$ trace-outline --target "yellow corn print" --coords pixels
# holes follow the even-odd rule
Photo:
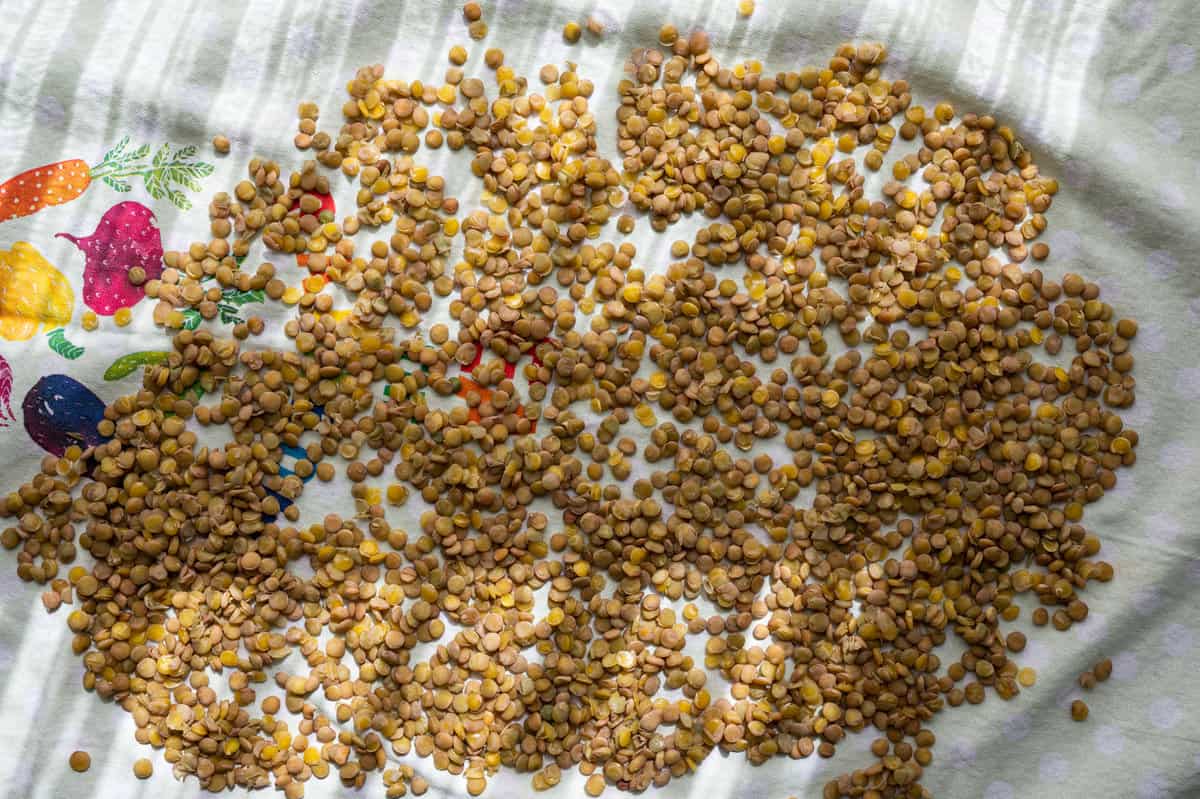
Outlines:
[[[9,251],[0,250],[0,336],[9,340],[28,340],[43,327],[48,329],[65,325],[71,319],[74,302],[73,290],[64,275],[27,242],[16,242]]]

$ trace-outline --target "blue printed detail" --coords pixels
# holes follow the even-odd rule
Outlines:
[[[281,445],[282,454],[279,473],[285,477],[295,475],[294,466],[297,461],[306,458],[307,454],[303,448],[285,444]],[[273,490],[268,489],[268,494],[276,498],[279,504],[281,512],[294,503],[294,501]],[[319,418],[324,416],[324,406],[315,406],[314,411]],[[315,471],[306,478],[302,478],[302,482],[307,483],[314,477]],[[276,515],[265,515],[264,520],[269,521],[274,521]]]

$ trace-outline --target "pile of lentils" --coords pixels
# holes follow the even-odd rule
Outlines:
[[[454,46],[441,84],[386,78],[380,65],[358,70],[336,128],[320,130],[318,108],[302,103],[295,145],[314,156],[296,172],[255,157],[243,182],[211,199],[211,238],[165,256],[165,273],[145,287],[174,346],[166,362],[146,367],[141,390],[112,402],[98,428],[107,443],[53,457],[4,504],[19,577],[47,585],[46,607],[66,606],[85,687],[131,713],[139,740],[210,791],[271,786],[296,799],[314,776],[359,786],[377,771],[390,798],[426,792],[429,781],[393,757],[415,754],[462,778],[474,796],[501,767],[529,773],[540,791],[578,768],[593,797],[611,786],[635,792],[687,775],[717,748],[760,763],[774,757],[830,757],[849,733],[869,731],[874,762],[826,784],[824,797],[929,797],[919,780],[934,755],[930,719],[947,706],[1013,699],[1034,677],[1019,665],[1018,594],[1037,601],[1034,622],[1065,630],[1088,617],[1082,589],[1114,574],[1081,517],[1134,461],[1138,438],[1117,413],[1134,402],[1131,319],[1117,319],[1096,285],[1073,273],[1056,282],[1029,263],[1047,258],[1046,214],[1058,189],[1012,130],[990,116],[913,104],[907,82],[883,78],[884,46],[842,44],[825,66],[768,74],[757,61],[722,67],[703,34],[666,27],[657,46],[633,52],[619,87],[617,159],[599,152],[590,82],[571,65],[542,67],[536,86],[487,49],[487,79],[465,75],[466,48]],[[285,349],[255,348],[264,320],[184,329],[185,311],[212,320],[223,290],[255,291],[294,308]],[[421,148],[460,151],[482,186],[482,208],[461,209],[445,179],[420,164]],[[643,264],[625,235],[641,223],[662,234],[686,215],[705,219],[691,242],[675,242],[668,265]],[[343,470],[352,491],[340,512],[303,522],[299,500],[309,480],[332,481]],[[356,206],[339,222],[325,199],[349,179]],[[879,169],[898,143],[880,197],[865,194],[866,175]],[[474,39],[487,34],[478,5],[464,9]],[[936,654],[950,635],[966,647],[953,663]],[[224,446],[200,445],[197,428],[221,428]],[[418,524],[408,531],[387,521],[401,505]],[[422,322],[443,307],[457,326]],[[354,300],[339,312],[328,283]],[[689,638],[703,646],[703,662],[683,652]],[[268,259],[253,267],[246,256],[261,243]],[[304,455],[282,470],[284,450]],[[71,565],[82,547],[93,565]]]

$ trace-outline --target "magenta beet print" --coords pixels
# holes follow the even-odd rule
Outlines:
[[[158,279],[163,272],[161,235],[153,213],[139,202],[127,201],[115,205],[104,214],[94,233],[82,239],[64,232],[57,235],[73,242],[85,255],[83,299],[86,305],[99,315],[110,316],[123,307],[134,307],[144,296],[144,286],[130,283],[127,272],[134,267],[141,267],[145,273],[145,280]]]
[[[61,457],[69,446],[76,445],[83,449],[95,446],[108,440],[97,431],[98,423],[103,419],[105,404],[95,393],[73,378],[60,374],[43,376],[27,393],[22,404],[25,428],[34,442],[50,453]]]
[[[11,367],[7,360],[0,356],[0,427],[5,427],[16,418],[11,408],[10,401],[13,379],[13,375]]]

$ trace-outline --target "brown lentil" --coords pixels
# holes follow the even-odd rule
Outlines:
[[[1050,257],[1040,238],[1057,188],[1013,131],[988,115],[913,106],[907,81],[884,79],[882,44],[841,45],[826,64],[771,75],[756,61],[722,67],[703,33],[662,26],[659,48],[635,51],[617,88],[617,161],[600,154],[590,81],[572,64],[542,67],[538,94],[493,48],[483,55],[496,80],[465,75],[466,49],[451,47],[444,83],[386,79],[382,65],[363,66],[349,83],[340,126],[322,132],[315,104],[301,104],[294,144],[315,154],[295,170],[255,157],[233,189],[213,196],[205,240],[165,254],[162,278],[145,282],[157,322],[172,334],[168,359],[145,369],[141,389],[113,400],[96,429],[103,443],[53,456],[4,503],[12,523],[0,538],[51,610],[64,603],[87,688],[131,712],[139,737],[210,791],[275,785],[292,799],[330,772],[354,788],[380,770],[388,796],[423,793],[428,783],[387,759],[412,752],[463,778],[472,796],[500,766],[526,771],[539,791],[579,767],[591,796],[611,783],[636,792],[686,774],[717,748],[749,759],[831,757],[847,734],[877,728],[872,769],[829,782],[824,795],[917,796],[935,739],[922,725],[945,706],[1013,698],[1037,676],[1011,657],[1025,649],[1015,594],[1034,594],[1033,624],[1065,629],[1087,618],[1086,585],[1114,577],[1082,516],[1135,460],[1138,436],[1117,413],[1133,404],[1132,320],[1116,320],[1096,285],[1073,273],[1057,281],[1023,263]],[[187,329],[188,318],[217,319],[226,291],[256,292],[292,307],[283,349],[251,347],[251,327]],[[607,223],[632,232],[629,207],[661,234],[686,215],[705,220],[690,240],[673,243],[666,269],[646,274],[631,243],[605,241]],[[446,180],[420,164],[419,149],[444,146],[464,157],[483,190],[481,208],[461,208]],[[878,171],[896,138],[921,145],[893,161],[892,180],[872,197],[849,154],[866,145],[866,167]],[[344,508],[301,509],[306,479],[332,481],[341,471],[352,485]],[[239,263],[256,238],[310,273],[299,283],[271,265]],[[406,530],[384,512],[413,496],[425,504]],[[347,180],[355,201],[337,222],[324,200]],[[473,40],[488,33],[478,3],[462,8]],[[422,329],[437,297],[457,324]],[[1066,344],[1075,353],[1068,369],[1037,360]],[[966,649],[944,665],[937,650],[953,634]],[[220,427],[226,444],[201,445],[195,427]],[[785,445],[782,458],[750,453],[771,438]],[[281,695],[256,702],[272,672]],[[683,654],[689,636],[702,636],[704,655]],[[353,299],[336,311],[327,281]],[[626,427],[632,419],[650,441],[640,449]],[[226,678],[232,698],[219,700],[212,678]],[[81,546],[95,565],[71,566]]]

